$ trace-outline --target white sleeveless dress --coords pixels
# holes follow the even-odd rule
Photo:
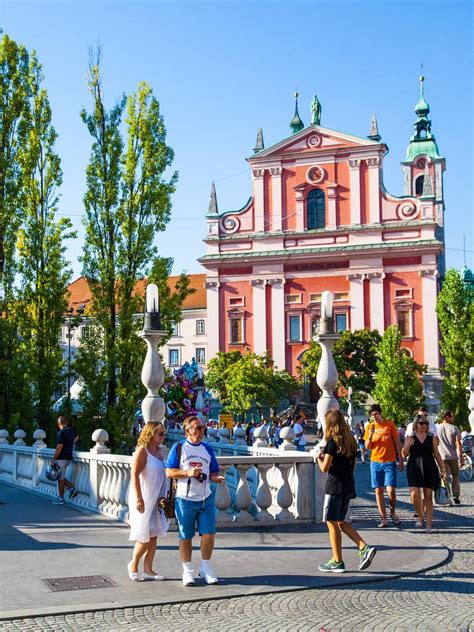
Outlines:
[[[136,503],[136,496],[132,482],[130,485],[129,497],[128,501],[129,509],[129,522],[131,529],[129,540],[148,543],[151,537],[165,536],[169,526],[169,522],[164,513],[157,505],[158,498],[167,494],[168,490],[168,481],[165,475],[165,468],[164,461],[153,455],[147,449],[147,461],[144,469],[139,476],[142,496],[145,507],[144,513],[137,512]]]

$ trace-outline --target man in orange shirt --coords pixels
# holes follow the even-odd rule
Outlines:
[[[382,418],[381,406],[375,404],[369,409],[370,421],[365,430],[364,439],[366,448],[371,451],[370,458],[371,481],[372,487],[375,491],[376,499],[381,521],[378,527],[383,528],[387,527],[387,517],[385,504],[384,491],[386,486],[389,500],[391,521],[396,525],[400,525],[402,520],[395,514],[397,475],[397,460],[399,469],[403,471],[403,462],[401,454],[401,448],[397,428],[393,422]]]

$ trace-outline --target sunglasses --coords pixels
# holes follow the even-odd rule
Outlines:
[[[193,431],[204,431],[204,426],[194,426],[196,427],[192,427],[188,430]]]
[[[420,421],[419,420],[418,425],[426,425],[427,427],[428,423],[427,421]]]
[[[165,433],[161,431],[159,432],[155,433],[159,436],[163,437],[165,434]]]

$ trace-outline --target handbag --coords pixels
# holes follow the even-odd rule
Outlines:
[[[441,478],[438,489],[435,489],[434,500],[437,505],[449,505],[450,501],[449,494],[444,482]]]
[[[167,497],[160,497],[157,502],[160,509],[162,509],[168,519],[173,519],[176,517],[175,510],[175,502],[174,491],[175,483],[173,478],[170,482]]]

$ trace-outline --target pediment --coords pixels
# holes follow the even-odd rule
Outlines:
[[[312,125],[268,148],[260,151],[249,159],[250,162],[264,158],[281,157],[286,154],[290,155],[319,152],[319,150],[326,151],[331,149],[352,148],[377,146],[381,143],[365,138],[359,137],[316,125]]]

